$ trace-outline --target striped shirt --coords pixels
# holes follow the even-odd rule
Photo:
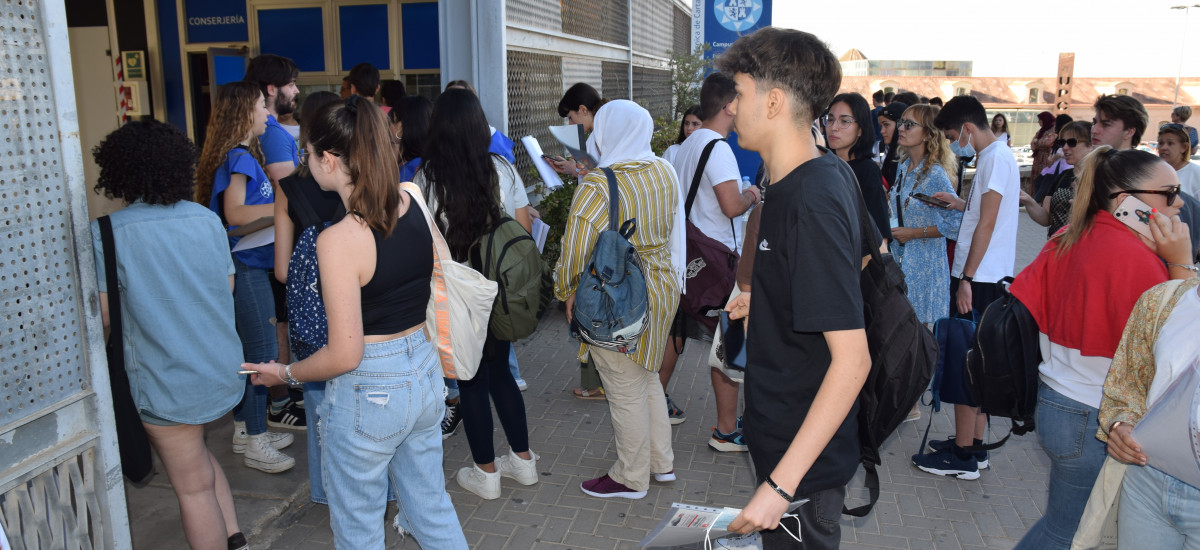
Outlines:
[[[675,209],[681,207],[675,171],[669,163],[657,158],[651,161],[622,162],[612,165],[620,190],[619,221],[636,218],[636,230],[630,241],[641,255],[647,285],[649,321],[634,353],[628,357],[651,372],[658,372],[681,290],[672,267],[670,251],[670,236],[675,217]],[[554,274],[556,298],[564,301],[574,293],[599,233],[608,229],[609,190],[604,171],[598,169],[586,174],[576,192],[562,242],[561,255]],[[580,360],[585,360],[588,351],[587,344],[580,344]]]

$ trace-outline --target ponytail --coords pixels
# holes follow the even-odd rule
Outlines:
[[[1075,198],[1070,214],[1067,230],[1055,237],[1057,253],[1060,257],[1089,232],[1095,217],[1102,210],[1110,210],[1115,199],[1110,198],[1111,194],[1137,189],[1138,183],[1152,176],[1155,164],[1163,161],[1151,153],[1132,149],[1115,151],[1111,146],[1103,145],[1095,148],[1083,159],[1079,178],[1076,183]]]
[[[334,102],[322,108],[315,118],[309,137],[314,153],[330,152],[340,157],[347,167],[352,187],[347,209],[360,217],[370,228],[390,236],[396,224],[399,201],[399,174],[387,129],[387,124],[382,111],[369,100],[355,95],[342,102]]]

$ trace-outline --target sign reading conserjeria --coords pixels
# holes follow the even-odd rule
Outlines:
[[[216,43],[244,42],[248,40],[247,13],[247,4],[245,0],[185,0],[187,43]]]

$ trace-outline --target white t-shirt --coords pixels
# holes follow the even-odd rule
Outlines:
[[[500,204],[505,214],[510,217],[515,217],[516,210],[530,204],[523,182],[513,166],[505,159],[493,153],[492,158],[499,181]],[[431,213],[436,212],[438,203],[436,196],[430,189],[423,170],[418,170],[412,181],[417,185],[425,195],[427,205]],[[444,216],[441,221],[445,224],[447,221]]]
[[[1112,358],[1081,355],[1079,350],[1052,343],[1045,333],[1039,333],[1039,343],[1043,361],[1039,366],[1040,380],[1057,392],[1071,399],[1094,408],[1100,408],[1105,380],[1112,362]]]
[[[1011,138],[1007,132],[1002,132],[996,136],[996,140],[1006,145]]]
[[[980,219],[980,206],[982,195],[990,190],[1003,195],[992,236],[986,252],[972,278],[977,282],[992,283],[1013,275],[1014,271],[1016,241],[1019,219],[1020,179],[1019,170],[1011,150],[1004,142],[996,141],[979,153],[976,170],[960,227],[951,274],[955,277],[961,277],[967,260],[974,233]]]
[[[663,159],[674,166],[675,157],[676,157],[680,144],[673,144],[666,149],[661,157]]]
[[[1152,407],[1166,392],[1174,381],[1200,357],[1200,339],[1196,339],[1196,327],[1200,325],[1200,296],[1195,289],[1187,292],[1176,304],[1159,333],[1157,341],[1154,345],[1155,375],[1148,392],[1146,402],[1147,408]]]
[[[1194,198],[1200,199],[1200,165],[1188,161],[1185,167],[1177,171],[1177,175],[1183,192],[1188,194]]]
[[[733,181],[740,190],[740,173],[736,160],[728,143],[719,141],[714,147],[707,161],[690,214],[689,219],[702,233],[740,253],[740,243],[730,219],[722,211],[713,187],[727,181]],[[696,130],[680,145],[673,162],[678,178],[681,192],[680,201],[684,204],[703,150],[709,142],[723,137],[711,129],[701,128]]]

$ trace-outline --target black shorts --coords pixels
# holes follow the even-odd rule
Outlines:
[[[972,306],[976,315],[976,319],[982,317],[983,313],[990,304],[1003,296],[1003,285],[998,282],[992,283],[976,282],[971,282],[972,298]],[[960,314],[957,309],[955,298],[961,279],[950,277],[951,316],[971,319],[971,314]]]
[[[686,313],[677,308],[672,324],[670,335],[673,338],[680,338],[684,340],[684,345],[677,348],[678,353],[682,353],[688,339],[692,339],[711,343],[713,339],[713,333],[709,328],[696,320]]]
[[[269,270],[268,274],[274,300],[275,318],[277,323],[287,323],[288,319],[286,303],[286,286],[275,278],[275,270]]]

